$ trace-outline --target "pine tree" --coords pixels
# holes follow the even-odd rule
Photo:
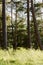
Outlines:
[[[7,30],[6,23],[6,19],[5,8],[5,0],[2,0],[2,23],[3,35],[3,42],[2,47],[5,49],[7,49]]]
[[[34,7],[33,2],[33,0],[31,0],[31,3],[32,13],[34,25],[34,29],[36,40],[37,43],[41,50],[43,50],[43,49],[41,41],[40,36],[38,29],[37,23],[36,20]]]
[[[31,46],[31,38],[30,27],[29,15],[29,0],[27,0],[27,45],[29,49]]]

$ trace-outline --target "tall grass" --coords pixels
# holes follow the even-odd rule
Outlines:
[[[11,49],[7,50],[9,51],[4,50],[4,51],[0,49],[0,65],[43,65],[43,51],[31,49],[27,49],[22,48],[18,49],[16,51]]]

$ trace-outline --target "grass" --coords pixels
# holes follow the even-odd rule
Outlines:
[[[14,49],[14,51],[11,49],[7,50],[9,51],[4,50],[4,51],[0,49],[0,65],[43,65],[43,51],[31,49],[27,49],[27,50],[23,48],[19,48],[21,49],[17,49],[16,52]]]

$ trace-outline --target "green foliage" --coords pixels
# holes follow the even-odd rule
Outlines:
[[[26,2],[21,1],[19,3],[17,2],[17,37],[18,39],[17,39],[18,46],[22,46],[23,45],[23,46],[26,46],[26,43],[27,43],[27,30],[26,29],[27,24],[26,25],[24,24],[26,22],[26,19],[24,20],[24,18],[25,16],[23,16],[23,18],[21,17],[21,18],[19,18],[21,16],[21,14],[23,14],[23,13],[21,13],[21,10],[22,12],[28,11],[26,10],[27,7],[23,5],[26,5]],[[34,4],[35,7],[36,18],[38,14],[38,17],[39,17],[39,15],[41,16],[40,14],[40,11],[37,10],[40,10],[40,7],[43,7],[43,3],[37,3],[37,4]],[[34,36],[34,27],[33,27],[34,26],[33,23],[31,22],[32,23],[31,25],[31,39],[32,39],[32,46],[34,46],[34,42],[35,42],[35,36]],[[38,24],[39,27],[38,28],[40,32],[40,34],[42,38],[41,38],[43,43],[43,30],[42,31],[43,27],[41,27],[43,22],[41,23],[42,20],[40,21],[39,19]],[[9,33],[8,33],[8,37],[7,38],[11,38],[11,39],[9,39],[8,41],[10,40],[11,41],[12,40],[13,41],[14,38],[12,37],[12,29],[11,28],[8,30]],[[6,16],[6,19],[7,20],[6,23],[9,26],[11,24],[11,17],[9,15]],[[1,13],[2,5],[0,5],[0,28],[2,28],[2,23],[1,22],[2,22],[2,13]],[[14,27],[14,29],[13,29],[13,35],[15,35],[14,31],[15,32],[15,27]],[[15,5],[13,6],[12,4],[13,8],[15,10],[15,8],[14,7],[16,7]],[[6,2],[10,2],[10,0],[6,0]],[[24,13],[24,15],[28,12]],[[13,26],[15,26],[15,22]],[[0,0],[0,3],[2,0]],[[12,8],[8,6],[9,8]],[[19,13],[20,13],[20,16],[19,16]],[[12,41],[11,44],[12,44]],[[31,10],[31,8],[30,9]],[[41,26],[40,25],[41,24]],[[9,4],[10,4],[10,3]],[[14,4],[14,3],[13,4]],[[7,10],[7,9],[6,10]],[[8,12],[7,12],[8,13]],[[15,14],[14,15],[15,15]],[[13,22],[13,21],[12,21]],[[9,31],[10,31],[10,32]],[[1,35],[1,34],[0,34]],[[12,38],[13,38],[13,39]]]
[[[3,1],[1,0],[0,0],[1,3]]]
[[[43,7],[43,3],[38,3],[33,5],[35,5],[35,7],[40,7],[38,6],[42,7],[41,6]]]

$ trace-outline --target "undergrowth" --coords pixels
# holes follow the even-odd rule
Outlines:
[[[4,50],[0,49],[0,65],[43,65],[43,51],[31,49],[27,49],[21,48],[16,50],[10,49],[6,51],[7,50]]]

